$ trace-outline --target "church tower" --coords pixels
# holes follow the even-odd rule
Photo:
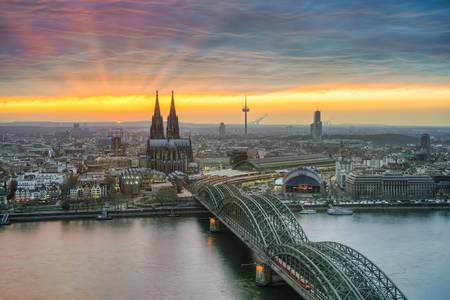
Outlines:
[[[163,120],[160,111],[158,92],[157,90],[156,92],[156,96],[155,107],[150,130],[150,139],[164,139],[164,133]]]
[[[167,134],[166,132],[167,139],[180,139],[180,134],[178,121],[178,117],[176,113],[174,99],[174,93],[172,90],[172,96],[171,101],[170,112],[167,118]]]
[[[174,95],[172,90],[172,96],[170,110],[167,120],[167,129],[165,138],[164,133],[163,121],[159,106],[158,91],[156,97],[155,108],[150,131],[150,136],[147,142],[147,151],[146,155],[147,159],[147,167],[167,174],[177,171],[185,172],[196,172],[196,167],[194,163],[191,140],[186,138],[180,138],[180,133],[178,117],[175,108]]]

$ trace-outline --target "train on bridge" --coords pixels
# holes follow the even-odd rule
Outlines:
[[[332,241],[318,242],[310,241],[290,209],[277,198],[269,195],[252,195],[244,193],[238,186],[244,182],[263,178],[274,174],[253,174],[248,176],[230,177],[209,177],[201,179],[191,185],[191,189],[198,201],[204,205],[213,215],[210,219],[210,230],[216,232],[226,228],[233,233],[253,251],[257,259],[256,264],[256,285],[269,285],[272,281],[273,275],[277,274],[305,299],[408,299],[390,278],[378,267],[361,253],[345,245]]]

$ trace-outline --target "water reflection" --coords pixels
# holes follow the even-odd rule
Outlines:
[[[361,252],[380,267],[396,283],[409,299],[447,299],[450,294],[450,251],[450,236],[447,231],[450,226],[450,211],[387,211],[385,212],[360,212],[350,216],[330,216],[324,213],[313,215],[304,215],[298,216],[299,221],[310,239],[314,241],[333,240],[346,244]]]
[[[31,231],[35,231],[39,229],[40,225],[40,223],[38,222],[24,222],[22,223],[15,223],[13,226],[19,230],[23,232]],[[0,226],[0,235],[2,231],[6,233],[9,228],[10,230],[11,226]]]
[[[210,234],[208,218],[167,218],[121,218],[103,222],[92,220],[16,223],[0,229],[0,274],[9,274],[0,278],[1,299],[64,299],[69,300],[90,299],[195,299],[240,300],[299,299],[296,294],[289,286],[277,286],[265,288],[256,287],[254,281],[254,258],[250,250],[231,233],[223,232]],[[381,267],[400,287],[410,299],[447,299],[450,294],[450,259],[449,212],[414,212],[410,213],[394,212],[357,213],[352,216],[302,215],[300,221],[311,240],[333,240],[342,242],[359,250]]]
[[[255,287],[255,258],[251,250],[233,234],[229,232],[219,232],[217,233],[208,233],[207,240],[207,244],[211,243],[213,249],[218,255],[219,266],[225,273],[228,278],[234,278],[230,287],[234,292],[233,299],[256,299],[260,300],[279,299],[299,299],[299,296],[289,286],[285,285],[266,287]],[[203,226],[203,230],[207,232],[208,226]],[[207,219],[203,224],[209,224]]]

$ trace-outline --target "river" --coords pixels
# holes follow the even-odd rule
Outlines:
[[[165,217],[161,218],[129,218],[100,222],[92,220],[17,223],[0,228],[0,299],[63,299],[67,300],[84,299],[191,299],[240,300],[299,299],[295,292],[287,285],[261,288],[255,286],[252,254],[241,242],[230,233],[209,234],[207,218],[185,217],[175,218]],[[329,216],[325,214],[298,215],[301,224],[311,240],[330,240],[342,242],[362,252],[385,271],[410,299],[450,299],[450,212],[383,212],[357,213],[352,216]]]

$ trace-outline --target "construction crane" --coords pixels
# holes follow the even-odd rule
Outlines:
[[[268,117],[268,114],[266,114],[262,116],[251,122],[250,123],[250,124],[255,125],[260,125],[260,124],[262,121],[263,120]]]

